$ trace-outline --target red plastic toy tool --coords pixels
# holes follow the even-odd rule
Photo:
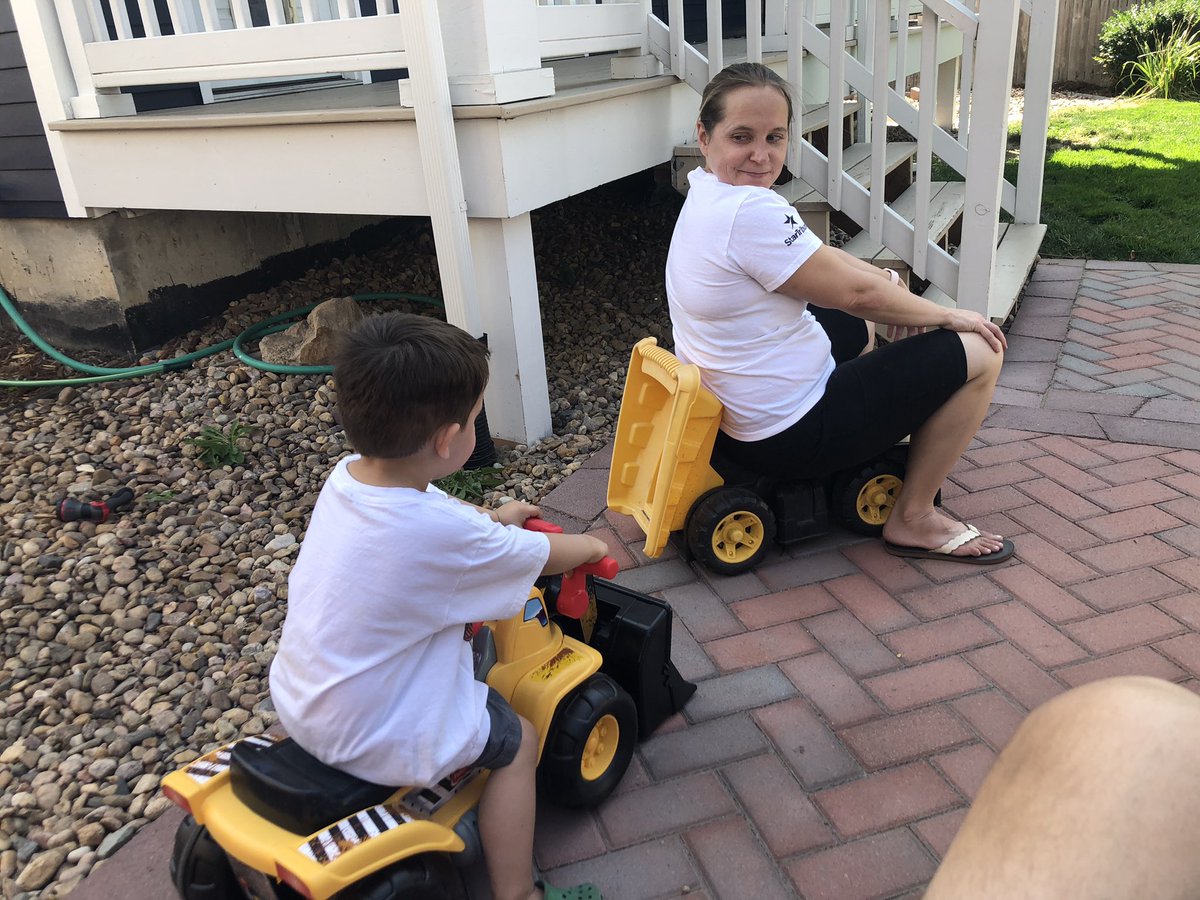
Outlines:
[[[606,556],[598,562],[582,564],[563,576],[556,603],[557,612],[572,618],[578,619],[584,615],[588,608],[589,602],[586,579],[587,575],[596,575],[608,579],[614,578],[619,570],[617,560]],[[562,533],[561,527],[540,518],[532,517],[525,521],[524,526],[527,530],[549,533]]]

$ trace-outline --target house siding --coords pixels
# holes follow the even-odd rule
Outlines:
[[[64,218],[67,212],[17,33],[12,10],[12,0],[0,0],[0,217],[27,217]]]

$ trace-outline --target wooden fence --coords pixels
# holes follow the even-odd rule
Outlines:
[[[1108,85],[1110,80],[1101,67],[1093,58],[1097,51],[1097,39],[1102,24],[1113,12],[1130,8],[1136,0],[1060,0],[1055,64],[1052,78],[1055,83],[1070,82],[1094,85]],[[1022,15],[1016,54],[1015,83],[1023,85],[1029,22],[1028,17]]]

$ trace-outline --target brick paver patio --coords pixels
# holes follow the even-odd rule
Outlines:
[[[618,793],[595,813],[540,809],[536,857],[555,884],[595,880],[610,900],[692,897],[730,899],[916,897],[932,874],[994,759],[1030,709],[1072,686],[1118,673],[1154,675],[1195,687],[1200,673],[1200,323],[1200,267],[1046,260],[1038,266],[1010,332],[1010,348],[993,411],[944,491],[945,506],[957,516],[1015,539],[1017,559],[993,569],[939,561],[906,561],[886,555],[880,543],[839,532],[774,554],[755,572],[732,578],[713,577],[684,561],[673,546],[655,561],[640,554],[641,534],[629,519],[604,510],[607,455],[595,456],[542,504],[548,518],[603,536],[624,568],[617,581],[667,599],[675,610],[674,660],[699,689],[689,705],[643,743]],[[126,900],[161,899],[173,816],[161,819],[80,887],[74,900],[123,896]],[[486,898],[479,872],[472,872],[467,893]]]

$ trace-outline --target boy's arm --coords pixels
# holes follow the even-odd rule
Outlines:
[[[569,534],[547,533],[546,537],[550,543],[550,552],[549,557],[542,571],[543,576],[563,573],[585,563],[598,562],[608,554],[608,547],[601,539],[585,534]]]

